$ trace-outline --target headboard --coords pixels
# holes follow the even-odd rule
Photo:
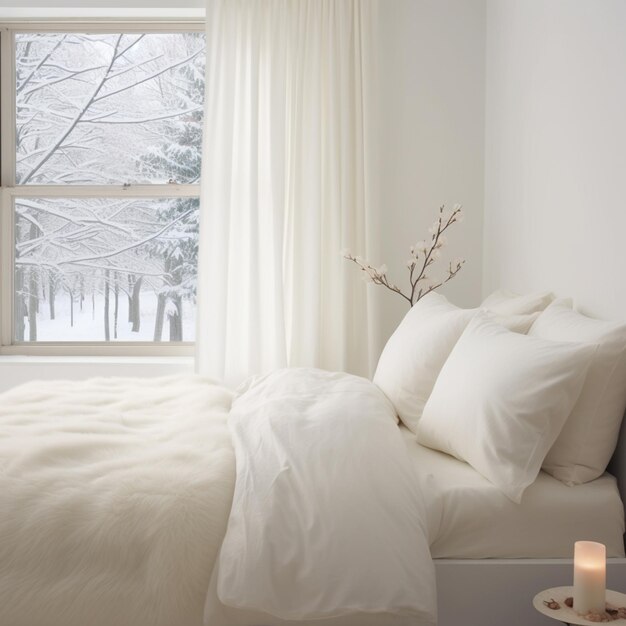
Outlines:
[[[620,435],[616,449],[608,468],[608,471],[616,477],[622,500],[626,508],[626,415],[622,422]]]

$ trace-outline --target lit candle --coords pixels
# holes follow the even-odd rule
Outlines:
[[[606,594],[605,590],[606,578],[606,549],[604,544],[588,541],[579,541],[575,543],[573,607],[576,612],[582,615],[589,613],[604,613],[606,606]]]

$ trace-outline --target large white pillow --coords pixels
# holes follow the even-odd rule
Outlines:
[[[565,483],[572,485],[594,480],[604,472],[616,446],[621,422],[626,408],[626,323],[611,323],[590,318],[572,310],[568,301],[556,300],[542,313],[531,328],[529,335],[545,339],[570,342],[591,342],[599,344],[581,393],[564,427],[543,463],[543,469]]]
[[[480,309],[463,309],[451,304],[443,295],[432,292],[412,307],[388,341],[381,355],[373,380],[392,402],[399,417],[409,429],[416,433],[417,424],[440,371],[454,346],[469,322]],[[500,323],[517,332],[526,332],[535,319],[535,315],[524,315],[502,316],[494,314],[494,318]]]
[[[549,292],[540,292],[528,294],[519,294],[505,290],[497,290],[492,293],[482,302],[481,307],[502,315],[512,315],[537,313],[544,310],[555,297]]]
[[[519,503],[525,488],[535,480],[546,454],[556,439],[578,397],[593,355],[596,349],[595,345],[548,341],[511,332],[479,313],[469,324],[454,348],[440,373],[417,428],[417,438],[421,444],[447,453],[467,462],[512,500]]]

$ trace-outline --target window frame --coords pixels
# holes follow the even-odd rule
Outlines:
[[[113,33],[204,32],[204,19],[193,19],[181,21],[163,20],[80,20],[73,21],[40,20],[34,21],[0,21],[0,322],[0,355],[45,356],[188,356],[193,354],[195,342],[156,342],[136,341],[16,342],[13,323],[14,311],[13,291],[14,269],[14,203],[16,197],[110,198],[129,197],[152,198],[183,197],[200,197],[200,184],[145,184],[117,185],[16,185],[15,152],[15,34],[31,32],[58,32]]]

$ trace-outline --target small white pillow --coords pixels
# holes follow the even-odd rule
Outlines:
[[[531,314],[543,311],[555,297],[549,292],[541,292],[521,295],[507,290],[497,290],[490,295],[482,302],[481,307],[502,315],[508,315]]]
[[[379,360],[373,381],[385,394],[393,404],[398,415],[405,425],[414,432],[439,373],[454,346],[472,317],[477,313],[477,309],[462,309],[453,305],[442,295],[432,292],[423,298],[411,308],[388,341]]]
[[[596,347],[595,345],[552,342],[511,332],[490,320],[483,314],[478,314],[469,324],[444,365],[425,408],[417,430],[418,441],[425,446],[440,450],[467,462],[512,500],[519,503],[525,488],[535,480],[546,454],[556,439],[578,397]]]
[[[579,484],[596,479],[605,471],[617,443],[620,426],[626,407],[626,324],[608,322],[592,319],[572,310],[570,302],[557,299],[539,317],[530,330],[530,335],[545,339],[570,342],[592,342],[598,345],[581,393],[564,427],[543,463],[543,470],[569,485]]]
[[[516,333],[527,334],[530,329],[541,313],[537,312],[529,314],[506,315],[498,314],[487,309],[480,309],[492,320],[500,324],[506,328]]]
[[[398,415],[405,425],[414,432],[441,369],[457,341],[470,320],[478,313],[479,309],[462,309],[450,303],[443,295],[432,292],[412,307],[388,341],[381,355],[373,380],[392,402]],[[517,332],[526,332],[535,319],[536,315],[520,315],[506,316],[493,314],[496,321]]]

